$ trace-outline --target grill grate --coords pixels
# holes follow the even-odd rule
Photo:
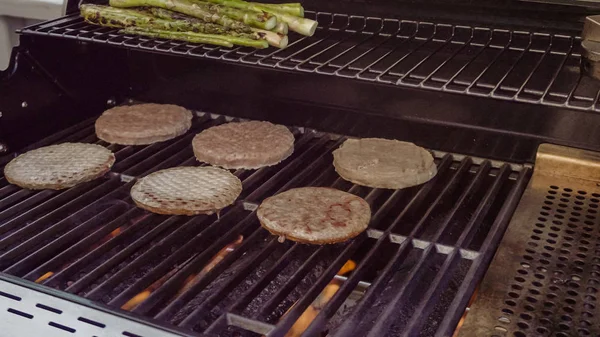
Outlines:
[[[284,50],[256,50],[244,47],[226,48],[118,34],[117,29],[89,25],[75,15],[31,26],[22,30],[21,34],[50,36],[111,45],[134,49],[225,61],[300,72],[317,73],[374,82],[493,98],[595,111],[600,111],[598,100],[600,86],[598,82],[580,74],[580,39],[574,36],[489,28],[337,14],[308,12],[307,16],[319,21],[320,27],[313,37],[292,36],[290,46]]]
[[[296,321],[312,310],[314,318],[305,334],[313,336],[327,331],[334,336],[361,335],[406,335],[420,332],[420,336],[448,335],[453,332],[477,284],[483,275],[530,176],[530,168],[451,154],[436,154],[439,175],[423,186],[396,191],[364,188],[347,182],[338,177],[331,164],[331,152],[345,139],[302,129],[294,129],[296,140],[295,153],[278,166],[252,171],[239,170],[234,173],[243,181],[244,190],[237,204],[223,211],[221,215],[187,217],[154,215],[136,208],[127,193],[136,178],[157,170],[178,165],[197,165],[190,145],[192,136],[199,130],[231,120],[225,117],[199,113],[190,133],[172,141],[145,146],[121,146],[104,144],[95,137],[92,119],[37,144],[32,147],[67,141],[94,142],[108,147],[116,154],[117,162],[112,172],[104,178],[64,191],[23,191],[0,179],[0,271],[117,309],[121,308],[188,331],[225,336],[285,335],[288,330],[297,328]],[[264,198],[289,188],[309,185],[335,187],[364,197],[372,207],[374,217],[367,232],[346,244],[311,246],[288,242],[280,243],[259,225],[253,210]],[[356,269],[340,274],[349,259],[356,263]],[[323,300],[328,292],[331,298]]]

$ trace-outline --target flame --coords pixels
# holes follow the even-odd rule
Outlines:
[[[356,268],[356,263],[352,260],[348,260],[342,267],[337,274],[338,275],[344,275],[352,271]]]
[[[118,236],[122,231],[121,227],[119,227],[117,228],[110,233],[109,236],[111,238]]]
[[[243,237],[241,234],[236,240],[227,245],[217,253],[199,273],[190,275],[184,282],[183,286],[177,293],[175,297],[186,291],[194,285],[197,280],[198,280],[207,273],[226,257],[229,253],[235,250],[243,241]],[[161,286],[185,265],[196,256],[192,256],[186,261],[175,268],[145,289],[136,295],[123,305],[121,309],[130,311],[145,300],[157,289]]]
[[[127,228],[145,219],[150,214],[145,214],[131,220],[129,223],[117,228],[100,240],[91,246],[84,255],[110,240],[111,239],[119,235]],[[70,266],[74,261],[70,261],[59,268],[55,271],[49,271],[44,274],[37,279],[34,283],[41,283],[52,277],[55,273],[63,270]]]
[[[110,239],[119,235],[122,231],[122,227],[118,227],[118,228],[114,230],[105,237],[91,247],[87,252],[91,251],[96,248]],[[41,283],[45,281],[51,277],[56,273],[52,271],[48,271],[37,279],[36,278],[35,283]],[[58,272],[65,269],[73,263],[69,262],[58,268]]]
[[[122,309],[129,311],[136,307],[137,305],[145,300],[150,296],[151,292],[150,290],[145,290],[135,296],[123,305],[121,308]]]
[[[200,272],[194,275],[190,275],[186,280],[183,287],[180,289],[176,295],[176,297],[183,293],[193,286],[194,284],[211,270],[227,256],[231,252],[235,250],[243,241],[243,236],[239,234],[238,238],[220,250],[209,262]]]
[[[302,314],[287,333],[284,337],[292,337],[301,336],[318,314],[333,297],[340,287],[339,281],[334,279],[329,283],[312,303]],[[347,274],[356,268],[356,263],[349,259],[340,269],[337,274],[341,276]],[[293,305],[286,313],[283,317],[294,307]]]
[[[36,283],[40,283],[51,277],[51,276],[55,274],[52,272],[47,272],[38,278],[35,282]]]

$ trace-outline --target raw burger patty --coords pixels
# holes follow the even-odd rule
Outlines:
[[[95,124],[96,135],[100,139],[112,144],[129,145],[145,145],[168,140],[186,133],[191,126],[192,116],[191,112],[182,107],[174,105],[148,104],[140,104],[129,106],[121,106],[110,109],[104,112],[97,120]]]
[[[290,190],[268,198],[262,202],[257,211],[257,215],[262,226],[273,234],[295,241],[312,244],[329,244],[347,241],[367,229],[371,216],[370,206],[364,199],[352,194],[331,188],[317,187],[305,187]]]
[[[115,157],[111,151],[99,145],[82,143],[63,143],[39,148],[25,153],[17,157],[7,164],[4,169],[4,175],[9,182],[24,188],[33,189],[53,189],[57,190],[71,187],[81,183],[93,180],[107,173],[115,161]]]
[[[131,189],[131,195],[136,204],[141,208],[160,214],[194,215],[199,214],[211,214],[233,203],[242,191],[242,183],[237,177],[226,170],[214,167],[176,167],[155,172],[139,180]]]
[[[287,127],[261,121],[247,121],[249,122],[230,123],[217,126],[207,129],[195,136],[192,143],[195,156],[199,161],[229,169],[256,169],[277,164],[292,154],[294,149],[294,137]]]
[[[409,187],[425,183],[436,175],[437,169],[432,155],[426,150],[412,143],[393,140],[374,138],[367,138],[363,139],[348,139],[337,149],[333,152],[334,158],[334,166],[339,175],[346,180],[360,185],[377,188],[397,189]]]

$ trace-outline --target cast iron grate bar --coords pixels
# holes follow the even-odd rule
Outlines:
[[[600,111],[598,100],[600,88],[594,80],[580,73],[581,52],[579,37],[517,30],[494,29],[486,27],[434,23],[319,12],[307,12],[307,16],[319,21],[320,26],[313,37],[303,37],[293,33],[290,45],[284,50],[269,49],[257,50],[245,47],[226,48],[120,34],[117,29],[97,27],[86,23],[76,15],[66,17],[30,26],[22,30],[21,34],[50,36],[170,54],[180,55],[303,72],[318,73],[395,85],[413,87],[507,100],[573,108],[583,110]]]
[[[422,186],[397,191],[365,188],[340,179],[331,164],[333,152],[346,138],[293,128],[296,139],[295,153],[279,165],[254,171],[239,170],[234,172],[243,182],[244,190],[239,200],[220,215],[188,217],[155,215],[136,208],[127,192],[137,178],[160,169],[180,165],[197,165],[190,143],[191,137],[201,130],[227,121],[226,117],[197,113],[191,132],[174,140],[148,146],[127,146],[109,145],[96,139],[90,120],[37,143],[33,147],[66,141],[87,141],[107,146],[117,154],[118,162],[108,177],[61,192],[32,191],[3,187],[0,202],[0,266],[4,272],[120,310],[130,311],[149,319],[192,332],[227,336],[234,332],[250,336],[258,334],[315,336],[327,331],[331,336],[364,335],[413,335],[419,331],[424,336],[452,333],[485,270],[530,175],[530,168],[472,157],[436,152],[438,176]],[[253,211],[263,199],[280,191],[299,186],[327,186],[345,190],[365,198],[372,207],[373,217],[369,230],[348,243],[326,246],[312,246],[289,242],[280,243],[260,226]],[[410,308],[417,308],[423,316],[416,317]]]

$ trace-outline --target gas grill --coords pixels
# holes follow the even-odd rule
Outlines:
[[[321,24],[314,37],[293,36],[285,50],[216,47],[120,34],[116,29],[88,25],[77,14],[78,1],[69,1],[65,17],[24,28],[8,69],[0,75],[0,166],[7,164],[16,154],[42,146],[65,142],[87,142],[107,146],[118,159],[107,176],[63,191],[29,191],[0,181],[0,336],[562,336],[596,336],[600,282],[600,224],[596,215],[600,201],[600,81],[584,74],[579,34],[592,4],[560,0],[560,5],[515,1],[499,2],[362,2],[342,0],[324,3],[306,1],[307,15]],[[267,120],[289,126],[296,138],[295,153],[276,167],[234,171],[244,185],[237,203],[216,214],[190,217],[151,214],[135,207],[128,192],[138,178],[168,167],[198,165],[191,148],[192,136],[208,127],[246,119]],[[314,246],[279,240],[261,227],[254,212],[262,200],[281,191],[300,186],[328,186],[365,197],[373,211],[368,231],[343,244]],[[332,152],[348,137],[387,137],[414,142],[433,151],[439,174],[424,185],[401,190],[370,189],[341,180],[332,166]],[[118,146],[99,141],[94,134],[94,120],[106,108],[142,102],[179,104],[194,111],[193,127],[187,134],[170,141],[144,146]]]

